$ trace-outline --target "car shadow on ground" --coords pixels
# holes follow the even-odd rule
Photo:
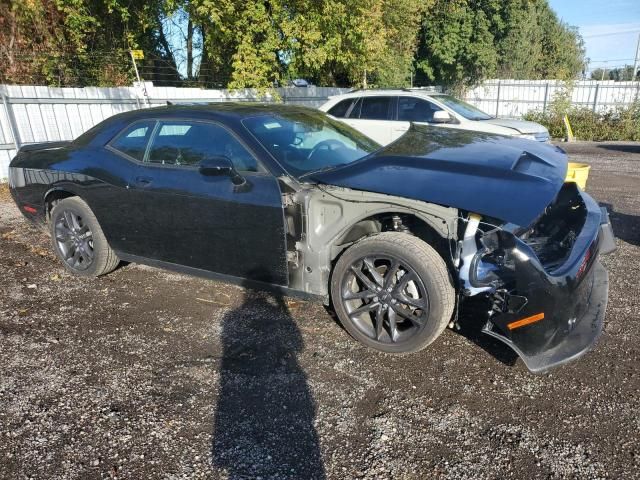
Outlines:
[[[636,144],[602,144],[598,145],[598,148],[626,153],[640,154],[640,143]]]
[[[303,347],[302,338],[282,296],[272,292],[260,292],[247,289],[242,304],[226,314],[222,320],[222,357],[220,368],[219,392],[215,413],[214,429],[211,448],[213,465],[220,473],[225,472],[230,479],[263,478],[294,478],[325,479],[318,435],[314,426],[316,407],[304,372],[296,357]]]
[[[489,308],[487,300],[483,298],[474,298],[472,297],[465,300],[464,305],[459,314],[458,319],[458,328],[454,331],[461,335],[488,353],[502,363],[509,366],[514,366],[519,358],[515,351],[505,344],[486,334],[482,333],[482,329],[486,322]]]
[[[640,216],[620,213],[615,210],[613,205],[606,203],[602,203],[601,206],[606,207],[609,213],[610,219],[614,233],[614,236],[632,245],[640,246]]]

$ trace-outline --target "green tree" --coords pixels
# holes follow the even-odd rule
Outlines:
[[[192,5],[203,20],[206,37],[207,62],[210,68],[222,81],[235,88],[254,87],[263,88],[299,76],[307,77],[316,83],[346,85],[373,83],[377,85],[405,84],[411,70],[420,19],[425,3],[418,0],[298,0],[261,2],[193,0]],[[214,62],[214,58],[225,58],[226,65]]]
[[[495,74],[498,62],[498,54],[494,46],[494,35],[492,31],[492,15],[498,2],[491,1],[479,2],[472,0],[437,0],[427,14],[423,23],[416,66],[419,73],[418,82],[441,84],[459,88],[463,86],[476,83],[482,79]]]
[[[146,58],[140,63],[144,78],[160,85],[198,84],[211,87],[254,88],[265,89],[299,76],[318,84],[346,86],[407,86],[415,69],[418,83],[436,83],[461,88],[495,75],[519,78],[574,78],[583,68],[583,46],[577,32],[560,21],[545,0],[261,0],[253,2],[242,0],[20,0],[6,0],[0,4],[0,72],[4,81],[77,85],[117,85],[131,83],[133,75],[128,49],[144,49]]]
[[[542,36],[541,43],[541,54],[534,73],[534,78],[549,78],[567,80],[576,78],[585,68],[585,56],[584,43],[576,28],[570,26],[559,20],[556,14],[551,8],[546,0],[541,0],[538,6],[539,24]]]
[[[501,23],[496,36],[496,45],[499,56],[497,75],[501,78],[511,78],[520,79],[535,78],[538,64],[542,58],[542,34],[539,24],[539,10],[537,6],[538,2],[529,0],[511,0],[505,2],[501,14]]]
[[[109,85],[128,84],[132,80],[131,63],[127,59],[126,51],[130,48],[149,47],[154,42],[150,33],[155,27],[155,11],[160,4],[141,0],[94,0],[90,1],[76,0],[12,0],[0,3],[0,74],[4,82],[29,83],[42,83],[66,85]]]
[[[560,21],[549,5],[547,0],[506,0],[502,1],[486,0],[438,0],[428,11],[422,26],[421,37],[416,65],[421,74],[418,80],[424,83],[437,83],[455,87],[470,85],[493,75],[517,79],[540,78],[572,79],[584,70],[584,46],[577,30]]]
[[[612,69],[608,69],[598,68],[591,72],[590,78],[594,80],[601,80],[628,81],[632,81],[640,79],[640,71],[638,71],[635,78],[633,78],[633,66],[627,65],[623,67],[617,67]]]

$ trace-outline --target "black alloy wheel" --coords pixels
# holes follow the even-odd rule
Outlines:
[[[99,223],[89,206],[80,197],[69,197],[57,201],[51,209],[50,220],[50,229],[52,246],[54,251],[63,263],[65,269],[76,275],[88,277],[93,277],[103,275],[112,271],[117,267],[120,261],[115,252],[111,249]]]
[[[93,262],[95,256],[92,232],[80,213],[67,207],[57,219],[54,226],[55,240],[64,262],[74,270],[83,271],[87,270]]]
[[[357,260],[350,265],[348,274],[343,277],[341,292],[343,305],[350,318],[359,330],[373,340],[382,343],[393,343],[404,342],[425,327],[429,309],[429,301],[428,294],[423,282],[414,270],[399,258],[388,256],[371,255]]]
[[[368,347],[385,352],[400,354],[417,352],[431,343],[441,334],[452,317],[455,300],[455,292],[451,276],[443,259],[434,248],[416,236],[400,232],[383,232],[359,240],[341,254],[333,270],[331,281],[331,298],[333,306],[343,326],[353,337]]]

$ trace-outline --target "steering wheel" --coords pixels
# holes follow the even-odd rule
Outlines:
[[[334,139],[330,139],[319,142],[315,145],[307,157],[307,160],[311,159],[316,152],[320,150],[325,149],[329,151],[336,150],[339,148],[343,148],[345,147],[344,143],[338,140]],[[337,148],[332,148],[333,145]]]

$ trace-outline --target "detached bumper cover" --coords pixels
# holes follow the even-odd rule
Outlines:
[[[597,261],[592,268],[592,276],[587,283],[588,291],[586,303],[586,308],[581,318],[573,320],[572,325],[568,322],[566,328],[557,334],[561,339],[553,346],[535,353],[528,354],[523,351],[512,341],[495,330],[495,326],[490,322],[484,327],[483,332],[506,343],[517,353],[532,373],[543,373],[553,368],[574,360],[585,354],[594,347],[603,330],[605,313],[607,304],[609,283],[607,270]]]
[[[514,237],[510,238],[517,259],[515,271],[516,280],[515,291],[509,293],[520,299],[504,312],[496,315],[485,325],[483,332],[506,343],[521,357],[528,369],[534,373],[541,373],[579,357],[591,349],[597,341],[603,329],[609,284],[607,272],[598,259],[599,254],[609,253],[615,249],[613,234],[606,210],[602,210],[592,198],[581,192],[587,211],[587,219],[565,264],[548,273],[525,243]],[[518,320],[534,317],[537,321],[529,323]]]

